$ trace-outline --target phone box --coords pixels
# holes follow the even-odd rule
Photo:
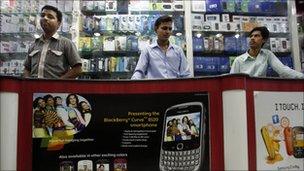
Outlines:
[[[174,11],[184,11],[184,1],[182,0],[175,0],[174,3],[174,9],[173,7]]]
[[[236,48],[237,52],[243,53],[247,51],[249,47],[249,43],[247,42],[249,42],[249,38],[248,38],[245,36],[241,36],[237,38]]]
[[[108,60],[107,61],[108,63],[107,68],[108,66],[108,71],[111,72],[115,72],[116,68],[116,65],[117,61],[116,57],[111,57],[107,58]]]
[[[235,30],[232,30],[231,23],[232,22],[220,22],[219,25],[220,23],[219,27],[220,25],[219,31],[230,32]]]
[[[211,22],[211,30],[214,31],[219,31],[220,29],[220,22]]]
[[[119,30],[123,31],[127,31],[128,29],[129,24],[128,23],[128,16],[126,15],[121,15],[120,18]]]
[[[141,20],[141,15],[136,15],[134,21],[135,19],[135,24],[134,22],[135,26],[135,30],[138,32],[139,32],[143,31],[140,29],[142,28],[141,25],[142,25]]]
[[[222,9],[221,0],[206,0],[206,11],[209,12],[216,12],[218,13],[223,11]]]
[[[280,47],[279,51],[282,52],[290,52],[290,42],[288,38],[280,38],[280,44],[282,44],[278,47]]]
[[[214,42],[213,37],[204,37],[203,39],[204,51],[208,51],[206,52],[210,51],[213,51],[214,49]]]
[[[281,21],[279,25],[278,24],[279,28],[279,32],[284,33],[288,33],[289,31],[288,21],[287,17],[280,17],[281,19]]]
[[[287,10],[288,12],[287,2],[284,2],[280,1],[282,2],[276,1],[278,2],[274,2],[273,5],[274,8],[273,9],[272,14],[278,14],[286,16],[288,15]]]
[[[172,3],[162,3],[162,7],[163,11],[173,11],[174,6],[173,5]]]
[[[115,0],[106,0],[106,11],[117,11],[117,1]]]
[[[204,20],[204,15],[202,14],[192,14],[192,30],[195,31],[201,31],[203,28],[202,29]]]
[[[150,3],[149,7],[150,5],[149,10],[152,11],[162,11],[163,9],[162,3],[150,2]]]
[[[106,2],[103,0],[104,1],[98,0],[100,1],[94,1],[94,11],[97,12],[104,12],[106,8]]]
[[[137,36],[131,35],[130,34],[127,38],[127,50],[130,51],[138,51],[138,40]]]
[[[242,24],[242,30],[245,32],[249,32],[256,27],[257,27],[260,25],[256,22],[245,22],[243,23]]]
[[[174,30],[181,31],[185,30],[184,29],[184,16],[182,15],[176,15],[174,16],[173,17],[173,24]]]
[[[262,13],[272,14],[274,11],[274,2],[270,2],[264,1],[266,2],[260,2],[260,9]]]
[[[203,57],[202,60],[203,69],[201,70],[205,73],[210,74],[212,74],[210,75],[218,73],[219,69],[219,58],[217,57]]]
[[[148,15],[141,15],[141,24],[142,22],[141,26],[141,30],[140,28],[141,32],[142,33],[147,33],[149,30],[148,31],[149,25]]]
[[[212,31],[212,23],[210,22],[203,22],[202,27],[203,31]]]
[[[115,51],[115,38],[111,36],[104,36],[103,41],[103,50],[106,51]]]
[[[128,18],[128,30],[131,31],[135,31],[135,16],[133,15],[129,15],[127,16]]]
[[[8,50],[12,53],[17,52],[19,44],[18,43],[16,40],[11,40],[10,42],[9,40],[10,46],[10,50]]]
[[[249,2],[248,3],[248,12],[251,13],[260,13],[261,12],[260,1],[254,0]]]
[[[99,19],[98,25],[99,27],[99,31],[102,32],[106,31],[107,27],[106,26],[106,18],[108,17],[104,16],[101,16]]]
[[[216,52],[220,52],[224,51],[224,40],[223,36],[217,37],[216,35],[213,39],[214,43],[214,51]]]
[[[293,69],[294,68],[293,65],[293,61],[291,56],[285,56],[283,57],[279,57],[280,61],[285,65]]]
[[[224,22],[230,22],[230,18],[229,14],[223,14],[221,15],[222,19],[221,21]]]
[[[193,37],[193,51],[196,52],[202,52],[203,50],[204,45],[203,42],[203,38],[201,37]]]
[[[138,49],[141,51],[145,48],[150,45],[150,38],[147,36],[140,36],[138,39]]]
[[[230,69],[229,57],[218,57],[219,61],[219,72],[222,73],[229,73]]]
[[[11,48],[10,47],[10,42],[8,41],[1,40],[0,42],[1,50],[0,48],[1,51],[0,52],[3,53],[9,53]]]
[[[206,1],[204,0],[194,0],[192,1],[191,2],[192,8],[192,12],[206,12]]]
[[[205,21],[208,22],[220,22],[220,15],[218,14],[206,14],[205,17]]]
[[[222,0],[221,3],[223,13],[224,12],[235,12],[235,4],[234,0]]]
[[[203,72],[203,68],[204,70],[203,65],[203,57],[199,57],[197,56],[198,57],[193,57],[194,68],[194,72]]]
[[[242,13],[248,13],[248,10],[249,0],[235,0],[235,12]]]
[[[273,38],[273,37],[269,39],[270,41],[270,50],[273,52],[277,52],[278,51],[278,47],[277,40],[276,39],[278,38]]]
[[[98,36],[100,37],[95,37],[95,36],[91,38],[92,45],[92,49],[95,51],[102,51],[102,46],[103,48],[102,41],[102,37]]]
[[[87,51],[91,50],[92,46],[91,37],[79,37],[78,46],[79,51]]]
[[[82,57],[81,61],[82,59],[82,68],[83,72],[89,72],[90,68],[89,70],[90,66],[90,61],[87,59],[83,59]]]
[[[126,49],[126,39],[127,41],[126,36],[115,36],[115,51],[125,51]]]

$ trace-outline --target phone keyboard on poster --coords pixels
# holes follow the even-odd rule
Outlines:
[[[162,155],[161,164],[165,170],[172,171],[170,170],[175,171],[179,170],[182,171],[187,171],[194,170],[200,163],[200,149],[195,149],[197,150],[179,151],[163,151],[161,157]]]

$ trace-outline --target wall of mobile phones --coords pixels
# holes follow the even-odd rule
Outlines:
[[[255,109],[256,143],[257,170],[304,170],[304,96],[303,92],[255,92],[254,102],[255,104],[254,111]]]
[[[34,93],[32,105],[33,126],[33,155],[33,170],[51,170],[74,171],[78,170],[107,171],[132,171],[143,170],[147,171],[166,170],[210,170],[209,131],[209,102],[208,93],[204,92],[191,92],[189,93],[167,93],[145,94],[100,94],[66,93]]]

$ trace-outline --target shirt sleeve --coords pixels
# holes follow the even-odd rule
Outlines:
[[[231,75],[233,73],[240,73],[240,67],[239,58],[237,57],[234,61],[231,67],[230,71]]]
[[[147,48],[142,51],[138,61],[136,67],[132,76],[131,79],[141,79],[145,78],[145,74],[147,70],[147,68],[149,61],[149,57],[148,48]]]
[[[75,45],[74,44],[71,40],[67,39],[66,44],[67,45],[65,49],[65,53],[68,60],[70,66],[72,67],[76,65],[77,64],[82,64],[82,62],[81,57],[80,57]]]
[[[271,52],[269,52],[269,64],[272,68],[275,71],[281,76],[279,77],[288,78],[304,78],[304,74],[294,70],[285,65]]]
[[[191,74],[190,69],[188,64],[187,59],[182,49],[180,47],[179,52],[180,50],[181,60],[180,73],[180,77],[191,77]]]

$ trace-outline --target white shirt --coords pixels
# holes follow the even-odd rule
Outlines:
[[[275,71],[281,76],[279,77],[288,78],[304,78],[304,74],[294,70],[283,64],[282,63],[270,50],[265,49],[261,49],[257,57],[255,58],[250,56],[248,52],[245,53],[239,56],[235,59],[231,68],[230,73],[244,73],[254,77],[266,77],[266,76],[268,65],[270,65],[274,71]]]

